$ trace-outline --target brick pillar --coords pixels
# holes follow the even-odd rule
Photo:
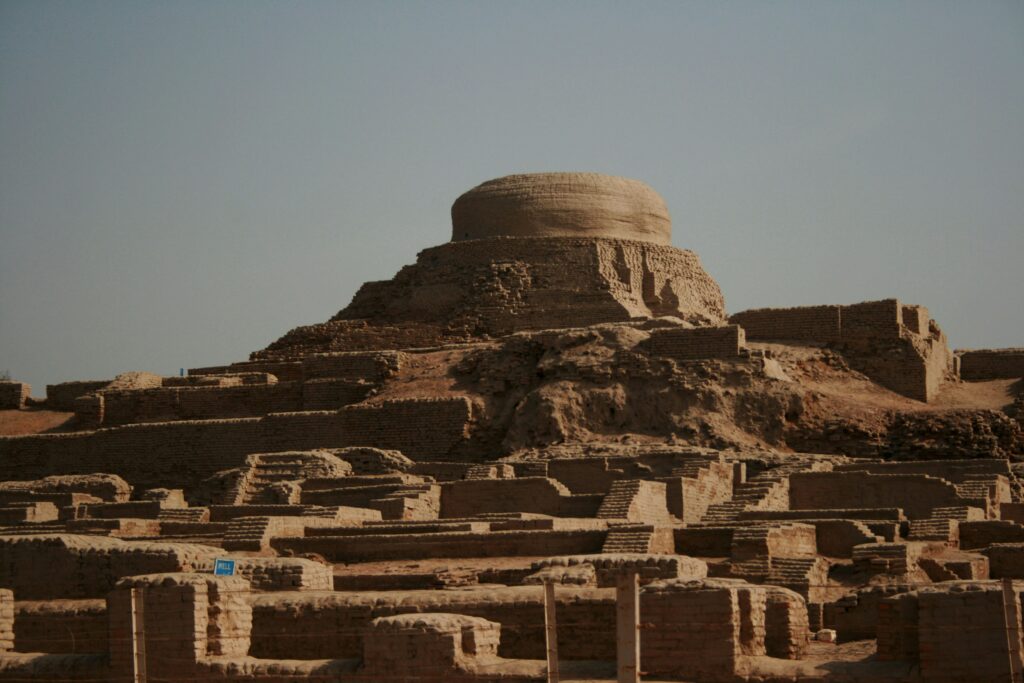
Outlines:
[[[205,574],[172,573],[130,577],[121,580],[107,598],[111,671],[113,677],[130,676],[132,664],[132,629],[131,588],[142,589],[143,621],[147,666],[148,671],[160,671],[162,676],[187,678],[206,657],[224,655],[245,656],[249,649],[252,620],[248,581],[235,577],[217,577]]]
[[[14,596],[13,591],[6,589],[0,589],[0,652],[9,652],[14,650]]]

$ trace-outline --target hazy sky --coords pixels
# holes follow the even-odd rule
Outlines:
[[[674,219],[674,245],[695,250],[723,288],[729,312],[751,307],[851,302],[888,297],[926,305],[957,347],[1024,345],[1024,4],[1007,2],[424,2],[90,1],[0,0],[0,365],[43,395],[45,384],[143,369],[172,375],[179,368],[241,360],[295,326],[325,320],[347,304],[362,281],[389,278],[421,249],[449,239],[451,201],[480,181],[514,172],[585,169],[642,179],[663,195]]]

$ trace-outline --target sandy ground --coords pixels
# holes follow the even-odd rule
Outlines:
[[[24,410],[6,410],[0,411],[0,436],[11,436],[59,431],[68,426],[69,421],[73,418],[74,413],[32,409]]]

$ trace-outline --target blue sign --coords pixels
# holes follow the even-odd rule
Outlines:
[[[235,560],[223,559],[216,559],[214,567],[214,575],[221,576],[233,576],[235,573]]]

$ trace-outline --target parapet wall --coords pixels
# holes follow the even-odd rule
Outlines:
[[[825,305],[789,308],[773,308],[753,309],[729,315],[729,322],[741,326],[751,341],[774,340],[798,340],[824,343],[840,341],[842,335],[840,318],[842,306],[837,305]]]
[[[906,327],[918,334],[928,335],[927,323],[921,330],[920,317],[928,315],[926,308],[915,306],[903,306],[896,298],[848,305],[830,305],[787,308],[768,308],[747,310],[729,316],[729,322],[742,326],[751,341],[800,340],[821,343],[832,343],[866,338],[879,339],[899,339],[903,326],[904,313],[909,313],[913,324]]]
[[[1007,379],[1024,378],[1024,348],[1007,348],[1001,349],[957,351],[960,361],[960,374],[962,379],[970,381],[978,381],[996,379]]]

